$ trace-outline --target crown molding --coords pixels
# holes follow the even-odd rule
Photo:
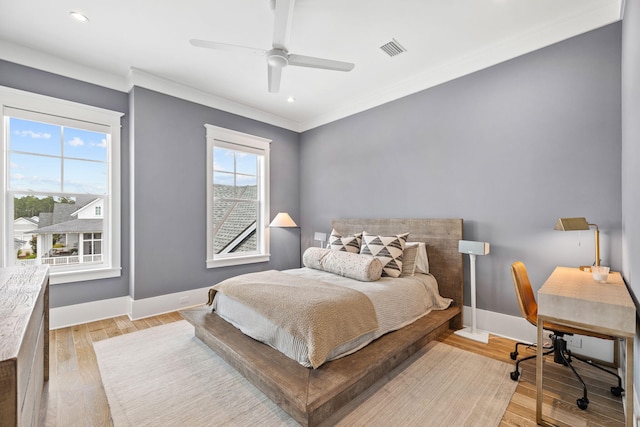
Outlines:
[[[4,41],[0,40],[0,59],[10,62],[66,77],[97,85],[122,92],[128,92],[127,81],[125,77],[88,67],[72,62],[64,60],[58,57],[28,48]]]

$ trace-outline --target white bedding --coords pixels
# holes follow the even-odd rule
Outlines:
[[[415,321],[433,310],[446,309],[453,300],[439,296],[437,280],[431,274],[416,274],[410,277],[395,278],[385,277],[373,282],[364,282],[322,271],[308,268],[284,271],[288,273],[346,287],[362,292],[372,301],[378,321],[379,329],[334,349],[326,360],[332,360],[355,352],[383,334],[399,329]],[[212,309],[221,317],[239,329],[245,334],[267,344],[307,367],[311,366],[306,345],[251,308],[219,292],[215,297]]]

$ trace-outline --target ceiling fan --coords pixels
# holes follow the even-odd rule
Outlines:
[[[279,93],[282,69],[288,65],[323,69],[347,72],[354,68],[354,64],[345,62],[289,53],[287,48],[289,40],[291,29],[294,5],[295,0],[270,0],[271,6],[274,11],[274,26],[272,48],[268,50],[195,39],[190,40],[191,45],[198,47],[257,55],[266,57],[268,69],[268,92]]]

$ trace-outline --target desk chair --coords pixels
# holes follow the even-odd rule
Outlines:
[[[589,402],[587,395],[587,386],[572,365],[574,358],[610,374],[616,377],[619,385],[611,387],[610,391],[615,396],[620,397],[623,391],[621,378],[616,373],[599,366],[591,361],[573,354],[567,348],[567,343],[563,335],[576,335],[590,336],[613,341],[614,337],[549,322],[545,322],[543,326],[545,330],[551,331],[550,338],[552,342],[551,346],[542,353],[546,355],[554,353],[554,362],[569,366],[583,387],[583,396],[576,401],[578,408],[586,410]],[[538,306],[530,283],[525,265],[518,261],[510,265],[517,298],[522,315],[528,322],[537,327],[537,316]],[[514,351],[510,353],[511,359],[516,361],[515,369],[510,375],[512,380],[517,381],[520,375],[519,366],[521,362],[537,357],[534,354],[517,360],[518,347],[522,345],[531,346],[527,343],[517,342]]]

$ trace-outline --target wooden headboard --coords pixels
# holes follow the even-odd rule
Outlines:
[[[342,235],[357,233],[364,231],[372,234],[385,235],[392,235],[409,232],[408,241],[421,242],[426,242],[430,273],[438,280],[440,295],[454,299],[455,304],[463,307],[463,256],[458,251],[458,241],[462,239],[463,225],[463,219],[445,219],[332,219],[332,227]]]

